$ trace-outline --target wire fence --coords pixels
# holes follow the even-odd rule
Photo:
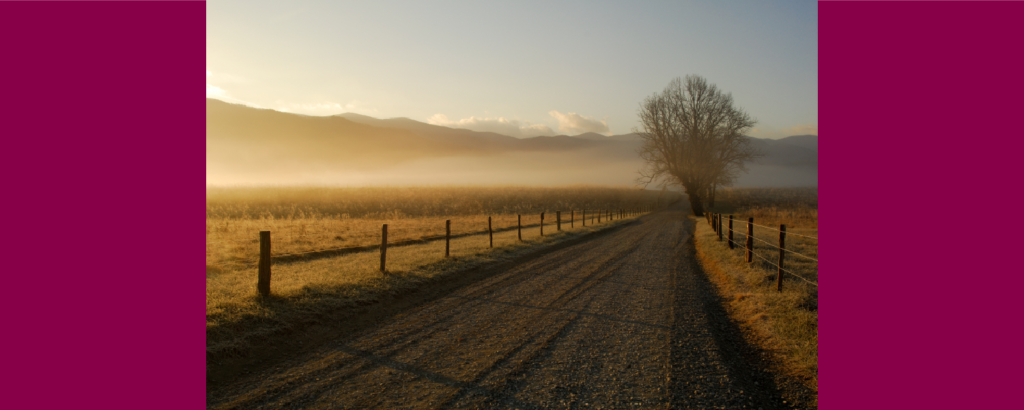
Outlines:
[[[787,235],[793,235],[808,238],[816,241],[819,239],[816,237],[798,234],[791,232],[787,232]],[[753,224],[751,225],[771,230],[778,232],[781,230],[774,228],[757,224]]]
[[[770,268],[774,268],[778,274],[777,279],[778,289],[781,290],[784,274],[799,279],[808,284],[817,287],[817,282],[797,273],[792,269],[786,269],[785,256],[794,255],[813,262],[813,274],[817,277],[818,259],[795,250],[795,246],[786,247],[785,240],[790,235],[814,240],[813,253],[817,257],[817,237],[792,233],[787,231],[784,224],[776,228],[753,223],[753,217],[745,220],[719,214],[707,212],[705,217],[712,229],[720,240],[725,240],[727,246],[745,251],[747,262],[753,262],[753,256],[757,258]],[[777,244],[754,235],[755,227],[769,230],[779,233]],[[777,254],[777,262],[773,262],[755,246],[755,242],[761,244],[761,248]],[[746,232],[738,231],[734,226],[736,222],[746,225]],[[734,236],[742,236],[742,243],[738,240],[734,240]]]

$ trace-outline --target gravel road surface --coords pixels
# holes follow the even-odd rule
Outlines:
[[[753,408],[790,408],[798,404],[784,402],[757,349],[745,343],[695,261],[687,204],[678,202],[673,208],[646,215],[631,223],[516,262],[480,280],[386,318],[365,329],[208,391],[208,407],[221,409],[334,408],[432,409],[437,408]]]

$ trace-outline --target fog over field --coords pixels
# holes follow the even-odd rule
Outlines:
[[[350,186],[468,184],[566,185],[575,184],[632,185],[644,163],[636,153],[642,142],[635,134],[605,136],[595,133],[517,138],[490,132],[480,132],[428,124],[403,118],[381,119],[360,115],[310,116],[254,108],[207,98],[207,185],[335,185]],[[752,145],[766,154],[758,162],[747,165],[750,172],[739,178],[736,186],[762,187],[817,186],[817,135],[802,135],[775,140],[751,138]]]

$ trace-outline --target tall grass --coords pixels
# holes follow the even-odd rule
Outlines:
[[[384,219],[414,217],[495,214],[538,214],[545,211],[580,209],[616,209],[660,202],[664,204],[671,193],[631,188],[578,185],[562,187],[495,186],[381,187],[207,187],[207,218],[220,219],[338,219],[357,218]]]
[[[555,188],[507,187],[401,187],[389,188],[261,187],[207,188],[206,258],[208,272],[218,272],[255,267],[258,256],[258,231],[271,231],[274,254],[287,254],[348,247],[376,245],[380,243],[381,225],[388,224],[389,243],[436,237],[445,233],[445,220],[452,220],[452,235],[487,231],[487,218],[492,217],[492,229],[498,230],[516,227],[520,213],[524,227],[540,223],[540,213],[545,212],[545,223],[553,228],[556,221],[555,211],[564,211],[563,219],[567,224],[575,210],[578,223],[585,208],[589,217],[603,210],[663,205],[676,197],[673,193],[622,188],[582,186]]]

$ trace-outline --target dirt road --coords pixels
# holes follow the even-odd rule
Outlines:
[[[670,210],[656,212],[616,229],[518,262],[469,285],[389,317],[372,326],[208,392],[209,408],[431,408],[790,408],[794,403],[783,403],[769,374],[759,370],[759,352],[742,340],[695,261],[686,204],[680,203]]]

